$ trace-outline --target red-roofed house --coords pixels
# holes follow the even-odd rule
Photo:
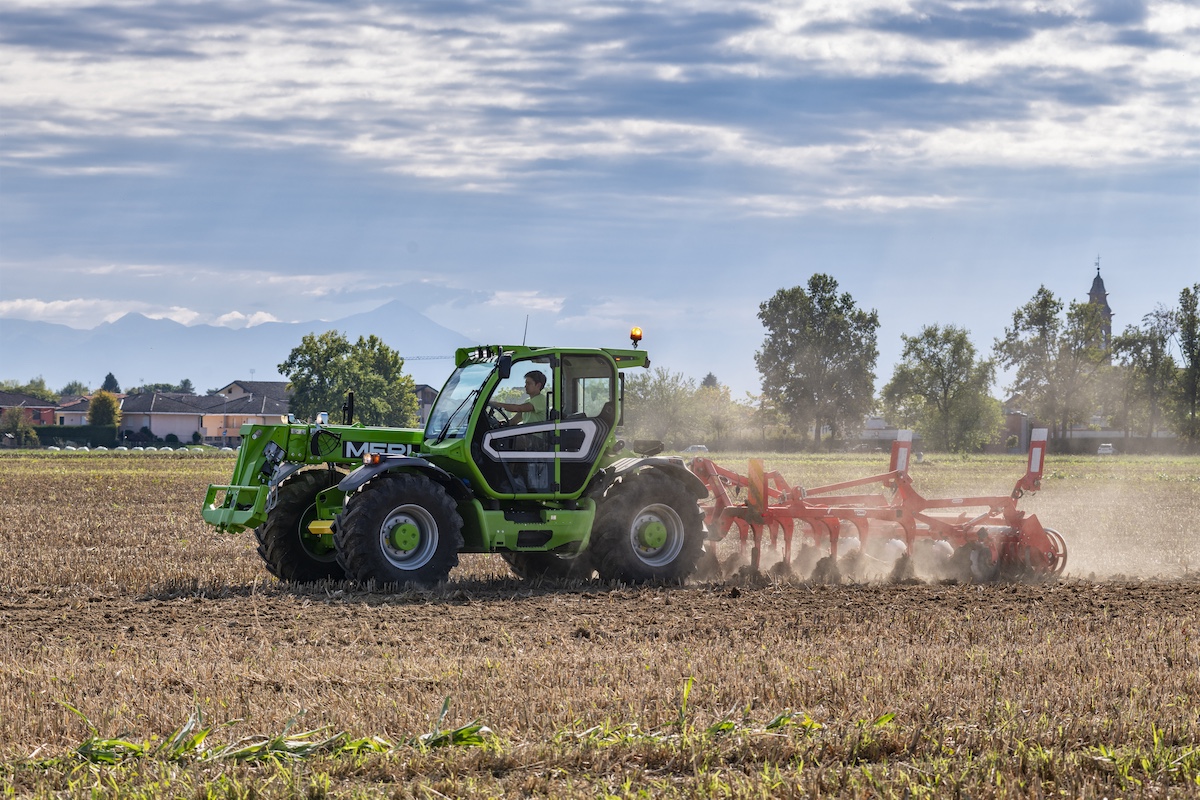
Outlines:
[[[21,408],[27,421],[34,425],[50,425],[55,424],[55,403],[20,393],[0,392],[0,413],[10,408]]]

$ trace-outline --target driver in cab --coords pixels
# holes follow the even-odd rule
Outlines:
[[[525,374],[525,391],[527,396],[519,403],[507,403],[494,400],[489,401],[488,406],[514,414],[508,424],[513,425],[524,423],[546,422],[547,414],[547,399],[543,393],[547,380],[546,374],[538,370],[533,370]]]

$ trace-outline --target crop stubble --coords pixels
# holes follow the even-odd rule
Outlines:
[[[52,791],[65,779],[28,769],[26,757],[67,754],[88,732],[64,704],[78,708],[104,735],[164,736],[199,708],[215,724],[236,719],[239,733],[283,731],[290,723],[399,740],[431,729],[444,697],[451,701],[450,725],[480,719],[497,733],[492,749],[434,755],[413,751],[346,763],[316,761],[303,768],[332,776],[336,788],[419,795],[422,791],[593,795],[627,786],[683,795],[721,790],[739,796],[813,792],[868,793],[876,780],[885,795],[958,786],[978,796],[1007,796],[1066,787],[1077,794],[1156,786],[1199,795],[1200,685],[1200,584],[1193,579],[1200,498],[1194,461],[1061,461],[1030,509],[1068,538],[1074,574],[1158,576],[1154,581],[1075,580],[1034,586],[860,585],[838,587],[704,582],[682,587],[526,586],[507,577],[498,559],[469,555],[450,586],[385,596],[338,585],[293,589],[265,577],[250,534],[214,537],[197,515],[204,484],[224,481],[232,463],[227,459],[113,456],[0,458],[0,551],[5,563],[0,621],[0,775],[20,792]],[[926,494],[1005,491],[1017,461],[948,460],[918,466],[913,476]],[[768,461],[794,482],[812,485],[877,470],[872,459],[782,459]],[[785,710],[823,726],[764,730],[766,722]],[[1155,752],[1164,765],[1124,774],[1122,757]],[[1136,526],[1122,517],[1121,506],[1140,499]],[[724,719],[735,723],[729,736],[704,732]],[[214,780],[212,771],[191,776],[198,783]],[[693,678],[684,712],[682,689]]]

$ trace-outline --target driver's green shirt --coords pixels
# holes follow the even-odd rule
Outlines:
[[[544,422],[547,418],[547,400],[545,394],[538,394],[540,395],[527,397],[524,401],[532,405],[534,410],[522,413],[521,423],[525,424],[539,422]]]

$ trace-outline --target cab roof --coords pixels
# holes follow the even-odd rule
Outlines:
[[[650,366],[650,359],[646,351],[634,349],[549,347],[518,345],[480,345],[480,346],[456,349],[455,360],[456,368],[468,363],[494,362],[503,354],[509,354],[514,360],[545,354],[578,354],[582,355],[604,353],[613,359],[619,368],[637,367],[646,368]]]

